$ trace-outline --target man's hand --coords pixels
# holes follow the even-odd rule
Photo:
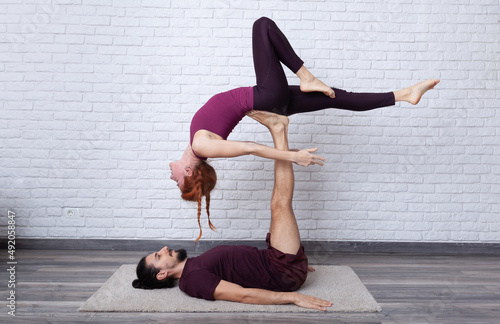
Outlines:
[[[324,307],[331,307],[333,303],[329,301],[323,300],[319,298],[311,296],[298,293],[295,293],[294,300],[294,304],[301,307],[320,310],[325,311],[328,310]]]
[[[319,156],[312,154],[312,152],[314,152],[318,150],[317,148],[310,148],[312,149],[308,149],[297,151],[296,150],[294,160],[293,162],[301,166],[308,167],[306,166],[317,164],[323,166],[323,164],[327,160]]]

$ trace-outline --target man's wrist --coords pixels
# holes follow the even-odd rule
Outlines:
[[[289,301],[289,303],[291,303],[295,304],[297,302],[298,298],[298,293],[294,292],[287,292]]]

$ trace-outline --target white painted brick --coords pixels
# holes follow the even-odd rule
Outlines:
[[[49,228],[43,227],[30,227],[28,228],[24,227],[20,227],[18,231],[17,236],[21,238],[46,238],[49,234]]]
[[[46,234],[50,237],[57,238],[68,238],[75,237],[77,232],[77,228],[75,227],[52,227],[48,229],[48,234]]]
[[[77,231],[77,237],[84,238],[99,238],[101,239],[106,238],[106,233],[107,229],[105,228],[96,228],[89,231],[84,228],[78,228]]]
[[[113,218],[114,227],[123,228],[142,228],[144,223],[143,219],[139,218],[120,218],[114,217],[116,218]]]
[[[32,227],[52,227],[56,226],[56,218],[52,217],[51,218],[45,217],[36,217],[34,218],[30,218],[29,221],[29,226]],[[18,219],[16,219],[16,224],[17,224],[21,226],[23,225],[19,224]]]
[[[457,242],[464,241],[470,242],[479,241],[480,235],[485,233],[481,233],[467,232],[466,233],[460,232],[451,232],[451,239],[454,241],[459,241]],[[483,238],[484,242],[488,240]]]
[[[388,5],[374,2],[258,2],[197,1],[167,3],[151,0],[139,2],[86,1],[84,8],[77,7],[78,2],[66,1],[63,15],[60,7],[43,25],[24,25],[31,28],[22,33],[20,23],[33,21],[35,5],[6,4],[1,30],[13,46],[0,46],[3,118],[8,121],[1,133],[2,158],[0,165],[8,180],[1,195],[31,218],[20,230],[25,237],[152,238],[194,239],[198,235],[195,204],[180,201],[178,189],[169,181],[168,162],[179,158],[188,141],[189,123],[194,112],[215,93],[255,84],[251,48],[251,26],[254,19],[266,14],[275,19],[312,72],[329,84],[351,91],[392,91],[433,76],[444,80],[415,107],[403,102],[392,108],[353,113],[339,109],[290,117],[290,147],[320,147],[319,154],[329,159],[325,167],[296,168],[295,207],[303,238],[317,240],[473,241],[498,242],[497,196],[500,192],[498,163],[497,118],[499,74],[495,55],[500,47],[490,35],[497,33],[497,8],[492,1],[451,3],[428,5],[405,3]],[[274,164],[257,157],[216,160],[219,182],[212,196],[212,214],[218,221],[219,233],[204,230],[204,239],[262,239],[268,229]],[[243,121],[229,139],[272,144],[269,134],[250,121]],[[58,224],[46,225],[42,220],[59,219],[61,207],[78,206],[81,217],[74,226],[62,218]],[[339,220],[323,231],[317,221]],[[175,222],[179,218],[193,228],[179,230]],[[285,69],[291,85],[299,83],[294,74]],[[443,25],[438,34],[427,26],[435,23]],[[261,220],[249,231],[244,229],[248,221]],[[429,224],[452,224],[441,228],[428,228]],[[400,228],[400,222],[409,222],[411,228]],[[488,222],[477,222],[477,212]],[[155,219],[162,220],[156,224],[143,222]]]

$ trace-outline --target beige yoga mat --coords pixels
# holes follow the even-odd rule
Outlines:
[[[177,287],[166,289],[148,290],[136,289],[132,287],[131,282],[136,278],[135,271],[136,265],[126,264],[120,267],[104,284],[100,289],[96,292],[81,306],[80,311],[91,312],[317,312],[317,310],[307,309],[292,305],[255,305],[224,301],[209,301],[190,297],[184,293]],[[316,272],[310,272],[306,281],[298,292],[322,298],[333,302],[333,306],[328,310],[339,312],[380,312],[381,308],[352,269],[346,266],[314,266]]]

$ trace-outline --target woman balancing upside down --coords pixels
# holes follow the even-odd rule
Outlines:
[[[200,234],[196,241],[200,239],[202,233],[200,222],[202,196],[206,196],[206,207],[210,229],[214,229],[209,217],[210,193],[215,186],[217,178],[215,170],[206,162],[206,158],[226,158],[247,155],[254,155],[270,159],[291,161],[302,166],[317,164],[322,165],[325,159],[313,154],[318,148],[313,148],[297,151],[284,151],[252,142],[228,141],[227,137],[246,114],[258,121],[258,114],[252,114],[253,110],[265,111],[288,116],[296,114],[316,111],[328,108],[336,108],[355,111],[364,111],[393,105],[398,101],[405,101],[415,105],[419,102],[423,94],[439,83],[438,79],[430,79],[398,91],[383,93],[353,93],[327,86],[308,71],[301,60],[296,54],[285,36],[273,21],[264,17],[257,20],[253,26],[252,40],[254,67],[256,73],[257,85],[253,87],[242,87],[218,94],[212,97],[193,117],[190,130],[190,142],[179,161],[170,163],[172,175],[171,179],[177,182],[185,200],[198,202],[198,223],[200,227]],[[301,86],[289,86],[281,62],[299,77]]]

